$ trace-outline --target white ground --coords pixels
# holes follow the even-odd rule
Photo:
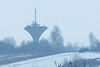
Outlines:
[[[89,59],[100,58],[100,53],[99,52],[97,53],[92,52],[80,53],[72,52],[70,53],[64,53],[55,55],[49,56],[38,58],[33,59],[29,60],[31,59],[25,61],[13,63],[5,65],[0,66],[1,67],[56,67],[55,64],[56,61],[57,63],[57,65],[61,63],[64,64],[62,63],[66,60],[65,59],[69,61],[73,59],[76,59],[81,57],[82,58]]]

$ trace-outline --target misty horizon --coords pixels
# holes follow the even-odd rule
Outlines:
[[[76,43],[79,42],[79,44],[89,45],[89,41],[88,36],[90,32],[93,32],[96,37],[96,38],[100,40],[100,37],[99,32],[100,34],[99,27],[100,21],[99,19],[100,15],[99,10],[100,12],[99,6],[98,6],[100,2],[99,0],[95,1],[94,0],[88,1],[90,0],[86,1],[88,0],[81,1],[83,0],[69,1],[64,0],[62,1],[54,1],[52,0],[48,1],[44,0],[42,1],[38,1],[37,0],[35,4],[34,2],[36,1],[31,0],[30,1],[26,1],[22,0],[23,1],[17,0],[14,1],[10,0],[1,0],[0,3],[0,22],[0,31],[1,31],[0,35],[0,40],[2,40],[6,37],[12,37],[16,40],[17,44],[20,44],[23,40],[28,41],[32,41],[32,37],[24,30],[24,28],[27,24],[30,25],[34,20],[34,7],[38,8],[37,9],[37,23],[41,24],[39,25],[44,25],[48,26],[48,30],[44,32],[40,39],[45,38],[49,39],[50,35],[50,33],[54,25],[57,25],[60,29],[62,33],[62,35],[64,39],[64,43],[66,44],[68,42]]]

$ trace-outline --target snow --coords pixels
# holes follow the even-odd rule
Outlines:
[[[56,67],[55,62],[57,62],[57,65],[61,63],[64,64],[62,63],[66,60],[65,59],[69,61],[75,59],[79,58],[79,57],[87,59],[100,58],[100,53],[90,52],[82,53],[73,52],[69,53],[64,53],[55,55],[49,56],[38,58],[30,59],[23,61],[9,64],[0,66],[1,67]]]
[[[87,53],[80,53],[80,57],[87,59],[89,59],[100,58],[100,52],[91,52],[93,53],[89,52],[85,52]]]

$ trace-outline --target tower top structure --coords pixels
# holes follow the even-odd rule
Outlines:
[[[37,23],[37,19],[36,16],[37,18],[36,12],[37,14],[36,10],[36,6],[35,8],[35,23]]]

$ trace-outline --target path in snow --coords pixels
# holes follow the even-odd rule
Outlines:
[[[0,66],[1,67],[55,67],[55,62],[56,60],[57,64],[63,63],[66,58],[68,61],[69,61],[75,58],[76,59],[80,57],[88,59],[100,58],[100,53],[93,53],[89,52],[83,53],[72,52],[70,53],[64,53],[55,55],[49,56],[38,58],[33,59],[20,62],[13,63],[6,65],[4,65]]]

